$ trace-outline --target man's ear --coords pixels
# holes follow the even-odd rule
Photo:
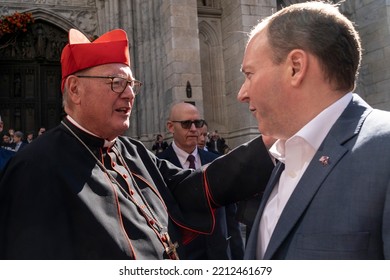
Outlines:
[[[80,104],[80,88],[81,90],[79,78],[73,75],[71,75],[66,79],[65,84],[67,86],[68,92],[68,96],[74,104]]]
[[[289,70],[291,78],[291,82],[293,86],[299,86],[302,82],[306,74],[308,63],[308,57],[306,52],[302,50],[298,49],[293,49],[289,54],[287,58],[287,61],[289,66]]]
[[[174,125],[171,121],[167,121],[167,127],[168,131],[172,133],[173,135],[174,131]]]

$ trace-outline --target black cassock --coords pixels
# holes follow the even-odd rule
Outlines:
[[[183,240],[192,238],[194,234],[210,233],[214,225],[213,208],[247,198],[264,189],[272,169],[273,165],[260,137],[236,149],[229,154],[214,161],[211,165],[198,171],[182,170],[164,160],[159,159],[140,142],[127,137],[118,137],[114,145],[108,149],[103,147],[104,140],[83,132],[65,119],[62,124],[39,137],[21,151],[10,161],[0,177],[0,259],[161,259],[168,258],[165,247],[168,243],[164,234],[168,232],[172,242],[178,245],[177,251],[181,259],[186,259],[181,245]]]

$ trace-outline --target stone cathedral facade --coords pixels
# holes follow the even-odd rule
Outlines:
[[[127,134],[144,142],[147,147],[151,146],[156,134],[161,133],[169,139],[166,129],[166,123],[170,106],[177,101],[191,102],[196,105],[209,124],[209,130],[218,130],[230,146],[234,147],[259,135],[257,123],[248,110],[248,105],[239,103],[236,98],[244,79],[240,69],[247,38],[246,32],[261,19],[275,12],[282,6],[301,1],[255,0],[4,0],[0,2],[0,17],[18,12],[31,12],[35,21],[29,31],[11,39],[0,38],[0,114],[6,126],[25,131],[36,131],[41,125],[50,128],[57,125],[62,116],[60,84],[61,71],[59,62],[61,50],[67,41],[67,33],[70,28],[77,28],[92,39],[112,29],[119,28],[125,29],[129,37],[132,68],[135,77],[144,82],[141,94],[137,96],[131,119],[131,126]],[[342,11],[355,22],[362,38],[364,56],[357,91],[373,107],[390,110],[390,52],[389,3],[384,0],[346,0],[341,6]]]

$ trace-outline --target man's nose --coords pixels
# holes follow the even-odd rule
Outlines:
[[[245,83],[241,86],[241,87],[237,95],[237,100],[241,102],[247,102],[247,97],[248,99]]]
[[[127,85],[126,89],[122,92],[121,97],[124,98],[134,99],[135,98],[135,94],[133,90],[130,85]]]
[[[197,127],[196,129],[195,123],[191,123],[190,130],[193,131],[197,131]]]

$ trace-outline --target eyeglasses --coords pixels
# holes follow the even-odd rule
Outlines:
[[[136,96],[140,91],[142,84],[143,83],[137,80],[127,80],[126,78],[109,76],[89,76],[79,75],[76,77],[81,78],[103,78],[110,79],[111,81],[111,90],[116,93],[121,94],[124,92],[128,84],[129,84],[132,89],[133,92]]]
[[[196,128],[200,128],[204,126],[205,122],[206,121],[201,119],[199,120],[192,120],[176,121],[172,121],[170,122],[176,123],[180,123],[182,128],[185,129],[190,129],[192,125],[193,124],[194,124]]]

